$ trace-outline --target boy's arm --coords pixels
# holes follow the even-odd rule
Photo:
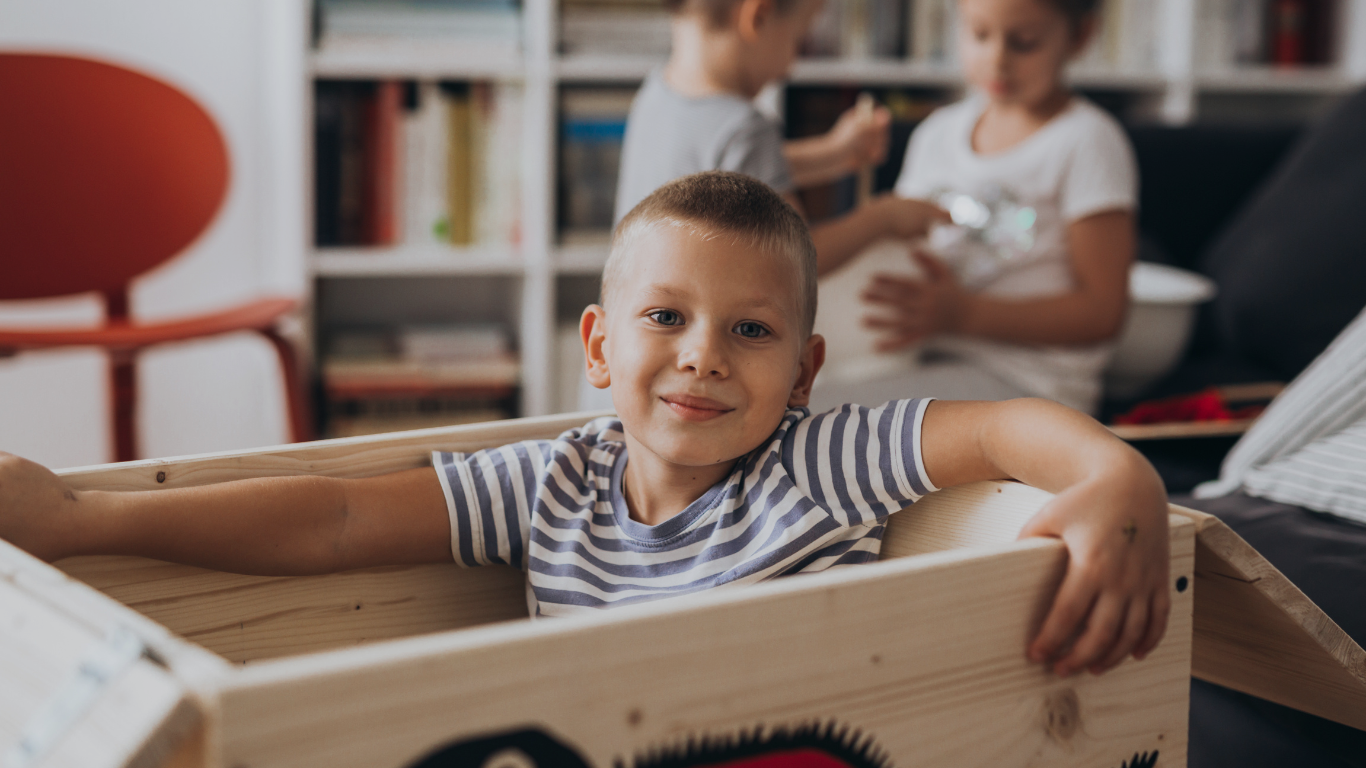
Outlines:
[[[1003,402],[934,401],[927,409],[922,428],[922,454],[927,473],[938,488],[974,481],[1012,478],[1056,494],[1021,531],[1021,536],[1052,536],[1065,540],[1070,554],[1066,574],[1051,608],[1028,651],[1031,660],[1052,662],[1057,675],[1067,675],[1085,668],[1098,673],[1116,665],[1131,653],[1142,659],[1164,634],[1169,611],[1168,576],[1169,545],[1165,489],[1150,463],[1088,416],[1046,400],[1023,399]]]
[[[451,560],[449,523],[444,496],[435,472],[430,467],[353,481],[307,476],[252,479],[192,488],[142,492],[72,491],[53,473],[34,463],[0,452],[0,536],[48,561],[84,554],[135,555],[227,571],[263,575],[303,575],[385,564],[440,562]]]
[[[934,223],[950,221],[948,214],[937,206],[921,200],[902,198],[892,195],[882,195],[838,218],[811,225],[811,236],[817,252],[817,275],[825,275],[837,269],[872,244],[885,238],[909,239],[924,236]]]
[[[837,180],[867,166],[881,165],[886,156],[890,141],[891,114],[885,107],[878,107],[865,114],[855,106],[844,112],[830,131],[822,135],[784,141],[783,151],[794,185],[800,189]]]

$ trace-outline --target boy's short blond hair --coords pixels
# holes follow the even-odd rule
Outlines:
[[[712,29],[724,27],[729,21],[735,7],[741,0],[664,0],[664,7],[671,15],[679,15],[695,13],[703,17]],[[785,14],[798,4],[799,0],[775,0],[775,5],[779,13]]]
[[[816,251],[807,226],[800,214],[769,186],[744,174],[726,171],[707,171],[679,178],[660,187],[634,207],[614,229],[610,254],[604,267],[601,289],[602,304],[610,311],[613,289],[627,260],[626,256],[640,235],[663,225],[684,228],[705,238],[731,236],[737,242],[758,250],[784,255],[791,259],[795,271],[799,317],[805,336],[812,332],[817,306]]]

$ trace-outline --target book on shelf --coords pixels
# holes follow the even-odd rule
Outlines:
[[[826,2],[811,24],[811,28],[801,47],[801,54],[808,57],[881,58],[900,58],[906,56],[908,27],[907,19],[908,3],[904,0],[845,0],[845,2]]]
[[[560,11],[560,53],[570,55],[615,54],[666,57],[671,47],[671,30],[669,16],[659,0],[563,0]]]
[[[1287,67],[1330,64],[1335,56],[1334,43],[1336,24],[1341,10],[1339,0],[1207,0],[1199,6],[1200,64],[1207,69],[1223,70],[1246,66],[1276,66]]]
[[[435,55],[448,54],[454,49],[473,58],[519,56],[522,35],[520,5],[516,0],[319,0],[320,46],[325,51],[371,53],[425,50]]]
[[[567,244],[605,242],[612,228],[619,163],[627,118],[635,91],[629,88],[565,88],[561,94],[560,165],[558,177],[558,200],[561,241]]]
[[[502,326],[477,324],[407,326],[383,330],[353,330],[333,333],[321,367],[324,394],[327,402],[328,432],[335,437],[512,417],[521,364],[509,348],[508,335]]]
[[[1155,71],[1157,65],[1158,17],[1159,4],[1150,0],[1105,0],[1100,6],[1096,29],[1081,62],[1082,67],[1135,72]]]
[[[316,104],[316,241],[319,246],[451,245],[509,246],[520,242],[520,158],[522,98],[521,86],[509,83],[416,83],[387,80],[378,82],[318,81]]]

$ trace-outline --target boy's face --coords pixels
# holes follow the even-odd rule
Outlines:
[[[996,102],[1029,107],[1042,103],[1055,93],[1061,82],[1064,67],[1084,46],[1090,28],[1075,31],[1064,13],[1045,0],[960,0],[961,27],[960,50],[967,79]]]
[[[611,386],[613,401],[628,437],[628,449],[643,449],[672,465],[702,467],[736,459],[760,445],[776,428],[788,407],[807,404],[812,381],[825,354],[822,339],[805,333],[799,309],[796,271],[789,258],[733,243],[726,232],[710,239],[676,226],[660,225],[640,234],[613,284],[607,310],[595,305],[585,311],[581,326],[587,356],[589,381],[598,387]]]

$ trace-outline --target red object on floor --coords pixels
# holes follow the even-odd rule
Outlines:
[[[117,65],[64,55],[0,53],[0,256],[0,300],[45,298],[97,291],[105,297],[106,323],[96,328],[66,329],[0,328],[0,352],[71,346],[99,346],[109,352],[116,459],[123,462],[135,458],[136,354],[146,346],[242,330],[261,332],[278,351],[285,380],[293,440],[307,440],[311,432],[294,350],[275,330],[276,322],[298,304],[294,298],[268,298],[223,311],[150,325],[133,323],[129,310],[129,285],[138,276],[179,255],[208,229],[224,202],[230,180],[229,150],[212,116],[192,98],[167,83]]]
[[[1217,388],[1209,388],[1201,392],[1139,403],[1126,413],[1115,417],[1114,425],[1135,425],[1180,422],[1232,421],[1252,418],[1258,415],[1265,409],[1265,405],[1253,405],[1233,409]]]

